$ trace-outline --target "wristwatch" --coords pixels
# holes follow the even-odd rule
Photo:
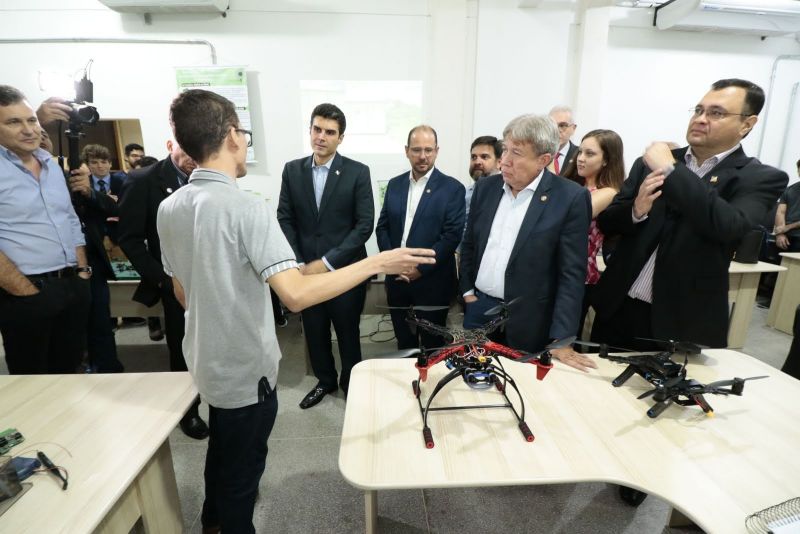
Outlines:
[[[92,273],[92,267],[90,266],[85,266],[83,267],[76,267],[75,270],[76,273],[88,273],[90,276]]]

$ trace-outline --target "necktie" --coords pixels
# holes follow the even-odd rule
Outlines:
[[[101,193],[107,193],[106,182],[103,180],[99,180],[98,183],[98,191]]]
[[[560,154],[561,153],[557,152],[555,153],[553,162],[554,166],[555,174],[560,174],[560,169],[559,160]]]

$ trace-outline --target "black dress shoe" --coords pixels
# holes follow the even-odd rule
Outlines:
[[[322,400],[326,394],[335,392],[338,388],[327,389],[319,385],[318,385],[308,393],[299,404],[300,409],[306,409],[314,406]]]
[[[185,435],[194,439],[201,440],[207,438],[209,434],[209,429],[206,423],[196,414],[192,414],[184,417],[179,424],[181,429]]]

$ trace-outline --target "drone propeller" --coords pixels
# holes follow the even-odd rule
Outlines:
[[[763,375],[761,376],[757,376],[745,378],[736,378],[725,380],[718,381],[710,383],[705,386],[706,389],[712,389],[725,387],[729,386],[733,386],[737,384],[742,384],[746,381],[751,380],[756,380],[766,378],[768,378],[768,375]]]
[[[449,306],[434,306],[430,305],[404,306],[388,306],[378,305],[377,308],[386,309],[404,310],[415,311],[437,311],[449,309]]]
[[[700,354],[702,350],[710,348],[707,346],[690,342],[670,340],[664,340],[652,338],[638,337],[635,339],[654,342],[669,346],[672,352],[681,352],[693,354]]]
[[[574,343],[583,346],[588,347],[603,348],[603,347],[620,351],[631,352],[639,352],[632,349],[625,348],[597,342],[579,340],[575,340]]]
[[[575,336],[571,336],[553,342],[545,347],[543,350],[533,353],[518,349],[515,350],[523,354],[523,357],[517,360],[519,362],[526,362],[537,358],[551,350],[562,348],[572,345],[575,341]]]
[[[502,310],[507,309],[511,306],[515,304],[523,298],[520,296],[515,298],[508,302],[503,302],[485,311],[483,315],[494,315],[502,311]]]

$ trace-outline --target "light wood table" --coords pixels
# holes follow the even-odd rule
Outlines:
[[[420,412],[410,384],[418,375],[411,360],[367,360],[357,365],[352,372],[338,465],[346,481],[365,492],[367,533],[377,530],[377,490],[389,489],[500,486],[604,481],[634,487],[662,498],[709,533],[745,533],[744,519],[749,514],[800,495],[800,426],[800,382],[751,357],[720,348],[691,360],[687,374],[705,383],[722,378],[770,375],[767,379],[747,383],[742,397],[707,396],[717,415],[710,419],[697,407],[670,407],[654,420],[645,415],[652,402],[635,398],[650,386],[636,375],[618,389],[609,384],[625,367],[598,358],[599,369],[588,375],[558,364],[541,383],[535,380],[535,367],[511,362],[505,364],[525,397],[527,421],[536,438],[532,444],[524,440],[509,409],[432,412],[429,420],[436,446],[432,449],[424,448]],[[456,379],[435,398],[439,406],[496,403],[500,394],[493,390],[475,391]],[[442,363],[431,370],[422,394],[425,399],[446,370]]]
[[[11,450],[10,454],[36,457],[36,450],[43,450],[54,463],[69,471],[69,488],[62,492],[59,480],[46,473],[32,476],[33,487],[16,501],[0,519],[0,533],[84,533],[93,532],[128,533],[141,516],[146,533],[182,533],[182,518],[168,437],[197,394],[189,373],[119,374],[0,376],[0,428],[16,427],[27,440]]]
[[[729,283],[728,300],[730,309],[727,348],[740,349],[744,347],[748,329],[751,320],[761,274],[769,272],[780,272],[786,270],[786,267],[760,261],[756,264],[748,264],[731,261],[729,269]],[[594,314],[592,309],[587,317],[587,322],[584,326],[584,333],[590,332]],[[601,256],[597,256],[598,267],[601,272],[605,270],[605,265]]]
[[[786,333],[791,334],[796,310],[800,302],[800,253],[779,253],[782,257],[781,266],[785,268],[778,276],[766,323],[771,326]]]
[[[109,282],[111,317],[155,317],[164,315],[163,307],[160,301],[154,306],[148,307],[131,299],[139,283],[139,280],[113,280]]]
[[[740,349],[744,346],[755,303],[761,273],[785,271],[784,267],[760,261],[756,264],[747,264],[731,261],[729,269],[729,287],[728,300],[731,308],[729,320],[728,339],[728,348]]]

